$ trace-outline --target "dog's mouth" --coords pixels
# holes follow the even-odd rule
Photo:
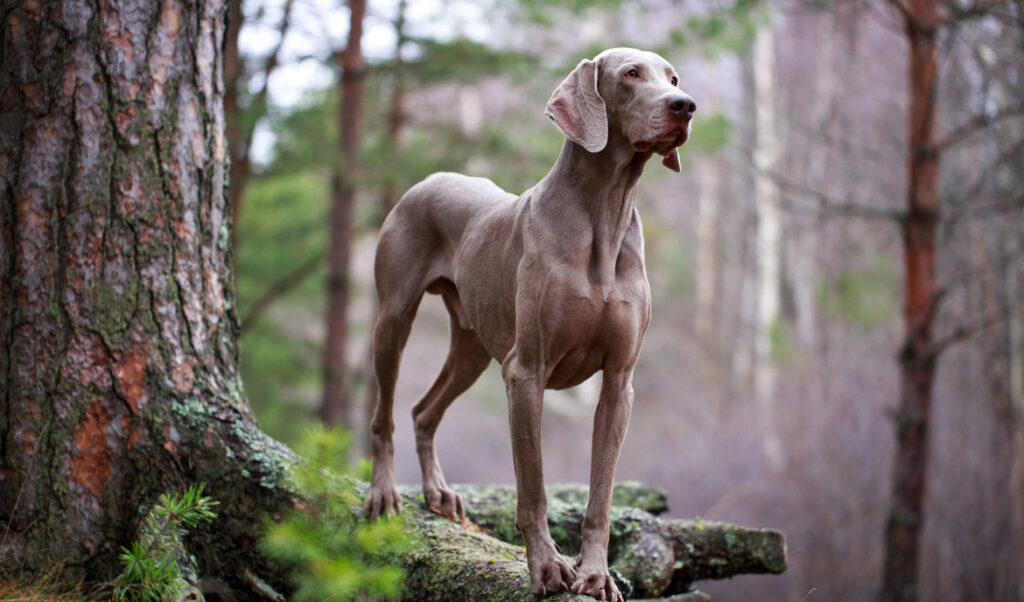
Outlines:
[[[677,149],[687,141],[689,136],[689,121],[674,127],[652,139],[634,143],[635,150],[639,152],[650,152],[661,155],[663,165],[676,172],[680,171]]]
[[[689,131],[688,122],[681,125],[674,127],[650,140],[644,140],[633,144],[637,152],[652,152],[664,156],[675,150],[686,142],[689,136]]]

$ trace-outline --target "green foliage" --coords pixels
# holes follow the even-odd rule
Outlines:
[[[217,516],[211,509],[219,503],[203,495],[204,484],[190,486],[181,494],[162,493],[158,502],[147,515],[139,535],[129,549],[123,547],[120,557],[123,568],[122,573],[114,580],[113,599],[117,601],[158,601],[170,598],[179,592],[184,585],[183,572],[183,561],[187,554],[182,543],[187,529],[209,521]]]
[[[340,158],[337,146],[338,129],[336,111],[338,100],[337,88],[333,87],[306,92],[299,104],[286,113],[276,110],[270,112],[270,125],[276,136],[273,161],[269,167],[271,173],[287,173],[312,171],[327,179],[333,166]]]
[[[509,74],[535,65],[535,61],[526,54],[509,50],[499,49],[461,37],[448,41],[443,41],[432,39],[414,39],[413,42],[419,50],[419,55],[414,59],[406,63],[405,68],[413,80],[419,84],[458,82],[462,83],[479,82],[482,78],[502,74]]]
[[[856,321],[862,329],[870,329],[897,314],[899,308],[898,291],[898,278],[892,268],[892,264],[882,255],[869,267],[858,270],[848,270],[841,273],[833,283],[822,285],[818,293],[820,301],[827,311],[835,315]]]
[[[792,342],[789,330],[783,320],[777,318],[770,326],[769,334],[769,338],[771,345],[771,354],[772,358],[776,363],[783,364],[791,363],[796,358],[796,350]]]
[[[579,16],[592,9],[615,9],[625,4],[624,0],[499,0],[498,5],[504,8],[511,17],[521,19],[538,25],[549,26],[557,25],[555,19],[558,9],[569,11],[573,15]]]
[[[278,282],[308,262],[324,256],[326,245],[325,223],[330,192],[326,176],[311,169],[291,172],[272,173],[255,178],[247,188],[237,230],[236,255],[239,314],[244,321],[259,298]],[[271,311],[260,319],[247,324],[243,334],[240,365],[248,396],[265,432],[287,444],[295,439],[309,418],[304,404],[314,404],[319,397],[322,377],[320,371],[321,349],[305,324],[317,324],[322,315],[319,305],[312,300],[322,300],[324,292],[323,266],[320,266],[278,300],[278,305],[290,308],[284,321]]]
[[[236,235],[237,263],[239,275],[237,286],[240,313],[244,316],[253,303],[275,281],[312,258],[323,255],[326,247],[326,233],[323,225],[326,220],[330,193],[327,178],[310,169],[289,171],[256,178],[246,190]],[[303,292],[310,295],[319,293],[321,288],[316,279],[308,279]]]
[[[294,448],[305,459],[294,466],[291,476],[307,506],[289,511],[280,523],[270,523],[262,544],[267,553],[293,567],[292,577],[296,586],[294,600],[344,600],[394,597],[400,593],[404,576],[402,569],[389,563],[409,542],[399,518],[367,522],[360,517],[360,501],[343,476],[351,438],[343,432],[316,425],[309,428]]]
[[[291,315],[286,323],[280,323],[275,319],[262,319],[248,329],[243,340],[241,368],[247,395],[264,431],[272,437],[289,445],[299,438],[304,428],[317,420],[311,410],[321,396],[322,378],[320,370],[322,358],[321,346],[298,324],[305,322],[317,324],[322,315],[302,305],[302,291],[291,294],[281,302]],[[323,277],[313,277],[310,284],[321,285]]]
[[[710,57],[724,52],[735,53],[744,51],[749,45],[757,28],[766,22],[768,17],[768,8],[762,0],[735,0],[726,6],[713,9],[707,13],[689,18],[684,29],[676,29],[671,32],[671,42],[677,47],[698,49]]]
[[[692,240],[678,235],[678,233],[669,229],[663,221],[655,219],[643,220],[644,239],[647,250],[649,270],[658,274],[652,278],[658,278],[661,289],[668,292],[672,299],[691,299],[696,292]]]
[[[703,154],[713,154],[719,151],[726,145],[732,132],[733,125],[723,113],[716,112],[706,116],[698,116],[695,120],[693,128],[694,133],[690,142]]]

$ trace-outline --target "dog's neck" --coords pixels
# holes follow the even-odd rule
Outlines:
[[[609,139],[605,148],[597,153],[591,153],[572,141],[566,140],[554,165],[540,184],[543,188],[547,209],[559,212],[569,211],[582,213],[591,226],[592,244],[590,264],[591,276],[606,285],[615,280],[615,268],[625,234],[632,220],[638,182],[651,153],[637,152],[623,139]]]

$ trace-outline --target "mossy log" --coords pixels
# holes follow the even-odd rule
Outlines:
[[[404,489],[406,509],[403,514],[420,543],[409,555],[398,560],[408,569],[406,600],[468,600],[493,599],[533,601],[521,538],[514,526],[515,496],[512,486],[479,485],[454,487],[463,498],[470,525],[458,525],[427,510],[413,488]],[[696,601],[707,599],[693,592],[694,581],[724,578],[743,573],[780,573],[785,570],[785,542],[781,533],[721,523],[661,519],[644,510],[616,505],[612,510],[610,550],[611,570],[625,596],[633,598],[672,596],[673,601]],[[570,559],[579,551],[586,487],[560,484],[549,488],[548,518],[552,536]],[[615,501],[649,506],[659,512],[668,508],[660,491],[632,483],[617,487]],[[551,600],[591,600],[566,593]]]

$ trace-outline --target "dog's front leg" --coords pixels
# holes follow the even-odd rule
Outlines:
[[[585,594],[603,600],[624,601],[608,571],[609,517],[615,469],[620,448],[630,416],[633,398],[632,369],[621,372],[604,371],[600,396],[595,413],[593,430],[589,500],[583,525],[581,551],[576,563],[578,572],[572,587],[572,592]]]
[[[503,364],[502,371],[508,396],[511,438],[518,500],[516,518],[516,524],[524,539],[531,582],[531,592],[537,595],[545,595],[568,589],[575,576],[573,568],[559,553],[550,535],[546,515],[546,497],[544,487],[541,448],[541,428],[543,389],[543,371],[537,367],[523,366],[513,351]]]

